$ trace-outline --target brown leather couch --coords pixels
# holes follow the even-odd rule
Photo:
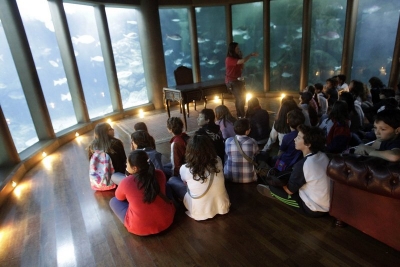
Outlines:
[[[400,251],[400,162],[395,163],[389,162],[379,158],[353,155],[337,155],[332,157],[327,169],[327,174],[333,181],[333,187],[330,211],[329,214],[337,219],[337,224],[346,223]]]

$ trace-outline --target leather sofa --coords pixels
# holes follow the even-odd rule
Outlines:
[[[337,225],[343,224],[343,222],[352,226],[399,251],[400,251],[400,162],[395,163],[372,157],[353,155],[336,155],[332,157],[327,168],[327,174],[333,181],[330,215],[337,219]]]

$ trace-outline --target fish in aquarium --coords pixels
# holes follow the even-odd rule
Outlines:
[[[213,53],[217,54],[218,53],[222,50],[217,48],[213,50]]]
[[[132,75],[132,72],[130,71],[119,71],[121,72],[117,72],[117,75],[118,79],[122,78],[126,78]]]
[[[248,31],[246,27],[242,26],[239,27],[235,29],[233,29],[232,34],[234,36],[240,35],[244,35],[248,33]]]
[[[179,58],[175,60],[174,63],[176,65],[180,65],[181,64],[183,59],[181,58]]]
[[[335,40],[340,38],[339,34],[338,33],[333,31],[330,31],[320,37],[323,38],[321,39],[332,41],[330,40]]]
[[[376,12],[382,8],[376,5],[374,5],[368,8],[365,8],[363,11],[364,14],[371,14],[375,12]]]
[[[209,39],[205,38],[198,37],[198,43],[204,43],[210,41]]]
[[[72,100],[71,95],[69,92],[66,94],[61,94],[61,101],[71,101]]]
[[[294,75],[286,72],[283,72],[281,75],[282,77],[287,78],[291,77]]]
[[[55,86],[65,84],[67,82],[67,78],[63,77],[65,78],[61,78],[57,80],[53,80],[54,87]]]
[[[127,34],[123,34],[124,37],[131,39],[137,38],[138,36],[138,34],[134,32],[131,32]]]
[[[220,61],[216,59],[212,59],[208,61],[207,60],[207,64],[212,65],[214,65],[218,63]]]
[[[171,20],[171,21],[176,22],[180,22],[180,19],[176,18],[172,19]]]
[[[273,61],[271,61],[270,64],[270,68],[273,68],[277,66],[277,63]]]
[[[173,53],[173,49],[169,49],[165,51],[164,54],[166,56],[168,56],[172,54]]]
[[[222,40],[218,40],[214,43],[217,45],[225,45],[226,43],[226,41]]]
[[[16,100],[24,99],[25,97],[24,92],[23,94],[22,90],[13,90],[11,91],[7,94],[9,98]]]
[[[94,42],[95,40],[95,38],[90,35],[81,35],[83,36],[73,37],[71,38],[73,43],[75,44],[75,45],[80,43],[85,44],[90,44]]]
[[[52,60],[49,60],[49,63],[54,67],[58,67],[59,66],[57,62]]]
[[[289,50],[291,49],[291,46],[287,44],[283,43],[279,45],[279,48]]]
[[[137,25],[137,21],[131,20],[127,21],[128,24]]]
[[[208,79],[212,79],[216,77],[215,76],[210,74],[210,75],[207,76]]]
[[[96,57],[92,57],[91,56],[90,61],[100,62],[103,62],[104,60],[102,56],[94,56]]]
[[[242,38],[245,40],[249,40],[251,37],[247,34],[245,34],[245,36],[244,34]]]
[[[169,34],[165,35],[167,36],[167,39],[174,40],[174,41],[178,41],[182,39],[182,37],[178,34],[167,35]]]
[[[270,28],[271,28],[275,29],[276,27],[276,25],[274,23],[270,22]]]

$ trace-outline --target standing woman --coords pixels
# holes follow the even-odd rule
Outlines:
[[[94,133],[94,140],[90,144],[88,148],[88,155],[90,159],[95,151],[98,150],[104,151],[106,153],[110,156],[112,164],[114,168],[115,172],[112,174],[111,179],[115,184],[119,184],[120,181],[125,177],[126,161],[126,156],[123,145],[122,141],[114,137],[114,130],[109,123],[100,123],[95,126]]]
[[[180,171],[180,177],[171,177],[167,184],[171,187],[178,199],[182,199],[187,210],[186,214],[195,220],[205,220],[213,217],[217,214],[225,214],[229,212],[230,202],[225,186],[222,161],[217,155],[214,148],[211,139],[205,135],[196,135],[190,139],[186,151],[186,164],[181,166]]]
[[[127,162],[127,171],[131,174],[121,181],[115,193],[115,197],[110,200],[110,207],[127,229],[131,233],[142,236],[156,234],[166,229],[172,224],[175,212],[175,208],[172,202],[165,196],[166,180],[164,173],[160,170],[156,170],[144,150],[134,150],[129,154]]]
[[[228,47],[227,56],[225,62],[226,71],[225,82],[227,87],[233,94],[235,98],[235,105],[237,113],[237,117],[245,117],[245,109],[244,109],[246,98],[246,92],[244,79],[242,76],[242,71],[245,63],[252,57],[258,56],[258,53],[254,52],[250,54],[243,58],[238,43],[234,42],[231,42]]]

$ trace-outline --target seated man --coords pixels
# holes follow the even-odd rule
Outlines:
[[[242,154],[241,149],[248,158],[253,159],[255,155],[259,152],[259,149],[256,141],[252,138],[247,135],[251,132],[250,123],[248,119],[243,118],[238,120],[234,124],[234,130],[236,135],[227,139],[225,143],[225,152],[227,156],[224,166],[224,175],[226,180],[238,183],[250,183],[256,181],[257,177],[255,172],[253,163],[247,160]],[[236,139],[238,143],[237,145],[235,139]]]
[[[364,144],[357,146],[354,153],[357,154],[373,156],[385,159],[393,162],[400,161],[400,109],[386,109],[382,111],[377,113],[374,124],[374,129],[376,137],[377,138],[373,144],[369,146]]]
[[[295,139],[295,148],[303,153],[304,158],[295,164],[287,185],[282,187],[265,185],[261,184],[257,185],[257,189],[263,196],[274,197],[293,208],[297,211],[309,217],[320,217],[324,215],[329,211],[330,203],[330,180],[326,173],[326,169],[330,160],[325,154],[320,151],[324,149],[325,143],[325,137],[322,131],[316,127],[309,127],[301,124],[298,128],[299,133]]]

